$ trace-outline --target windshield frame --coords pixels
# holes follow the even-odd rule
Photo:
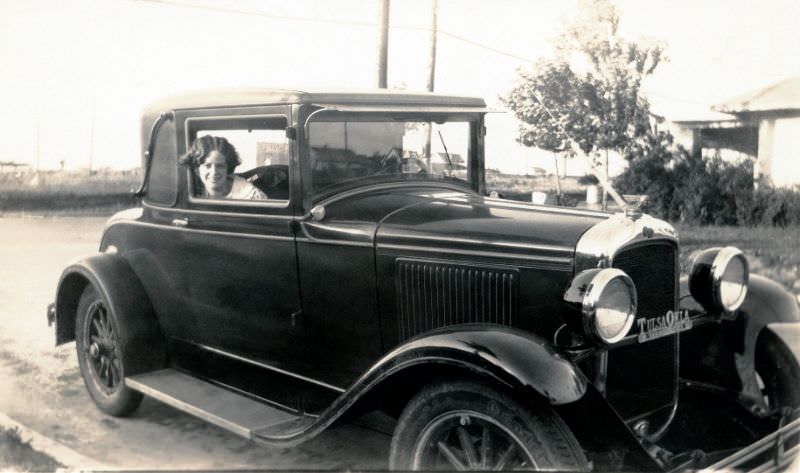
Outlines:
[[[482,109],[472,110],[466,108],[452,109],[447,108],[439,109],[430,108],[423,110],[416,109],[392,110],[390,106],[388,109],[372,110],[344,110],[324,108],[317,108],[310,110],[304,121],[302,129],[303,137],[301,149],[301,169],[303,185],[304,207],[308,210],[316,203],[339,193],[351,191],[360,187],[376,188],[384,184],[396,187],[405,184],[412,186],[432,186],[461,189],[479,193],[485,190],[483,154],[484,116],[486,111]],[[346,181],[315,191],[312,186],[312,149],[311,124],[317,122],[431,122],[436,123],[459,122],[468,124],[468,147],[465,161],[467,176],[465,180],[440,176],[421,177],[417,175],[413,178],[388,175],[384,178],[373,179],[375,175]],[[439,140],[434,133],[432,139]]]

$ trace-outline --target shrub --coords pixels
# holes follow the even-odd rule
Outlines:
[[[670,133],[659,132],[648,136],[638,142],[627,152],[628,168],[614,180],[617,188],[625,194],[645,194],[649,196],[648,212],[665,219],[700,225],[759,225],[783,227],[800,224],[800,192],[786,189],[762,188],[754,191],[753,182],[753,160],[735,164],[726,162],[719,158],[704,159],[699,156],[692,156],[682,148],[674,146]]]
[[[577,181],[579,185],[587,186],[592,185],[598,185],[599,181],[597,177],[593,175],[589,174],[579,177]]]
[[[737,211],[738,220],[740,224],[751,226],[762,225],[784,227],[800,224],[800,193],[786,189],[777,189],[766,187],[751,193],[748,199],[743,199],[741,204]]]
[[[734,225],[739,224],[740,213],[738,209],[748,206],[751,199],[753,184],[752,162],[748,161],[738,164],[727,163],[719,158],[705,159],[684,155],[684,159],[674,164],[673,175],[675,186],[671,208],[671,215],[684,222],[698,224]]]

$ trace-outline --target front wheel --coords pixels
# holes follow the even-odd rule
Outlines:
[[[410,402],[399,419],[392,441],[390,455],[390,468],[402,470],[508,470],[513,469],[536,470],[588,470],[588,462],[577,441],[562,420],[547,406],[540,406],[535,410],[521,404],[508,395],[490,386],[469,381],[439,383],[423,390]]]
[[[797,380],[800,379],[800,366],[791,348],[785,344],[781,338],[771,331],[767,329],[762,331],[757,340],[755,356],[755,368],[757,380],[766,405],[772,410],[778,410],[786,408],[793,410],[800,408],[800,385]],[[800,329],[794,333],[800,335]]]
[[[124,384],[126,369],[123,350],[128,346],[126,337],[129,336],[121,330],[121,324],[107,302],[90,284],[83,292],[78,305],[76,321],[76,347],[80,370],[87,390],[97,406],[106,413],[116,416],[124,416],[134,411],[142,401],[142,394],[132,390]]]

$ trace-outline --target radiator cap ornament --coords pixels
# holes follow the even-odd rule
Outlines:
[[[643,213],[643,208],[648,200],[648,195],[637,195],[627,194],[622,196],[627,204],[624,211],[625,215],[633,220],[635,220],[641,217]]]

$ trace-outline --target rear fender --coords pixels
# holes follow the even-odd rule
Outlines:
[[[75,340],[76,313],[79,300],[86,287],[91,284],[103,297],[122,325],[121,329],[126,333],[127,343],[138,348],[130,366],[153,367],[162,366],[165,355],[163,339],[150,301],[140,281],[125,259],[117,254],[101,253],[80,260],[67,267],[62,273],[57,288],[55,306],[56,346]]]

